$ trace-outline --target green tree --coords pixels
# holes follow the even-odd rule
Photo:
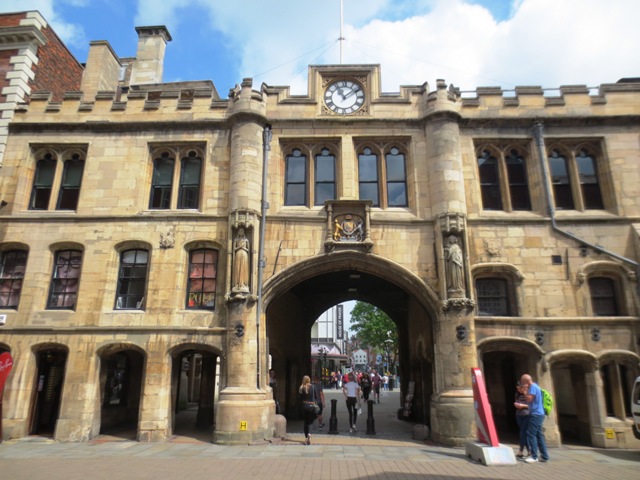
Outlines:
[[[354,332],[362,346],[374,349],[378,353],[385,353],[388,347],[395,363],[398,342],[397,327],[391,318],[382,310],[368,303],[357,301],[351,313],[351,330]]]

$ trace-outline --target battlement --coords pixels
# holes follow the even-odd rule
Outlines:
[[[455,89],[457,95],[461,102],[463,108],[471,109],[476,108],[483,108],[546,107],[560,107],[574,105],[604,105],[614,98],[624,95],[625,101],[631,104],[640,105],[640,81],[632,79],[628,81],[622,80],[616,83],[610,83],[591,88],[586,85],[567,85],[552,89],[546,89],[539,86],[517,86],[511,90],[504,90],[500,87],[479,87],[473,92],[462,92]]]
[[[230,90],[228,99],[221,99],[212,81],[182,82],[121,87],[114,91],[98,91],[93,98],[88,98],[84,92],[76,91],[66,92],[62,101],[52,101],[52,92],[44,91],[32,93],[29,104],[21,104],[16,110],[16,122],[27,121],[23,114],[29,112],[30,120],[35,120],[31,115],[46,114],[61,114],[74,115],[90,113],[101,115],[110,115],[116,113],[147,114],[154,112],[159,114],[184,113],[209,113],[217,110],[223,116],[252,103],[263,104],[269,96],[276,103],[286,104],[291,108],[299,105],[301,110],[318,101],[310,96],[290,95],[288,88],[262,85],[260,91],[252,90],[252,79],[244,79],[242,84]],[[499,87],[478,87],[474,92],[465,92],[451,86],[445,87],[444,81],[438,80],[437,90],[431,91],[424,85],[419,87],[405,87],[397,94],[382,94],[380,98],[372,100],[378,104],[386,104],[398,109],[412,109],[419,114],[409,97],[424,97],[426,105],[437,100],[437,91],[442,91],[447,99],[461,115],[473,117],[479,115],[513,116],[516,112],[529,111],[535,115],[589,114],[606,115],[638,115],[640,111],[640,81],[610,83],[591,88],[585,85],[568,85],[553,89],[545,89],[539,86],[518,86],[511,90],[506,90]]]

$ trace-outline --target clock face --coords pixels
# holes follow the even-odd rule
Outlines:
[[[353,113],[360,109],[364,103],[365,95],[362,87],[359,83],[349,80],[340,80],[330,84],[326,90],[324,96],[324,102],[329,109],[339,114],[348,114]]]

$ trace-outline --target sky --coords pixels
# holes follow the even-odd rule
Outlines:
[[[433,89],[438,78],[465,91],[474,91],[477,87],[498,86],[510,91],[516,86],[539,86],[553,90],[562,85],[585,85],[595,87],[627,77],[640,77],[640,0],[343,0],[342,43],[341,41],[340,0],[243,0],[238,2],[225,0],[0,0],[0,12],[39,10],[80,62],[86,62],[90,40],[106,40],[120,57],[135,56],[137,44],[136,26],[166,25],[172,38],[166,49],[163,81],[212,80],[222,98],[227,98],[229,90],[246,78],[252,78],[256,90],[264,83],[271,86],[290,86],[293,94],[307,94],[307,66],[334,64],[381,64],[382,91],[390,93],[399,91],[400,86],[429,84]]]

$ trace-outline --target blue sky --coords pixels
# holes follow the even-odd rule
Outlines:
[[[382,64],[383,92],[397,91],[400,85],[434,84],[439,77],[465,90],[473,90],[479,86],[499,86],[508,90],[518,85],[538,85],[548,88],[574,84],[593,86],[614,82],[623,77],[640,76],[640,0],[344,0],[344,63]],[[340,0],[244,0],[240,2],[216,0],[0,0],[0,12],[39,10],[81,63],[86,60],[89,42],[93,40],[107,40],[119,56],[135,56],[137,40],[135,26],[166,25],[174,40],[168,44],[165,60],[164,81],[213,80],[221,96],[226,97],[230,88],[246,77],[253,77],[256,88],[262,83],[291,86],[293,93],[306,93],[308,64],[334,64],[340,62]]]

